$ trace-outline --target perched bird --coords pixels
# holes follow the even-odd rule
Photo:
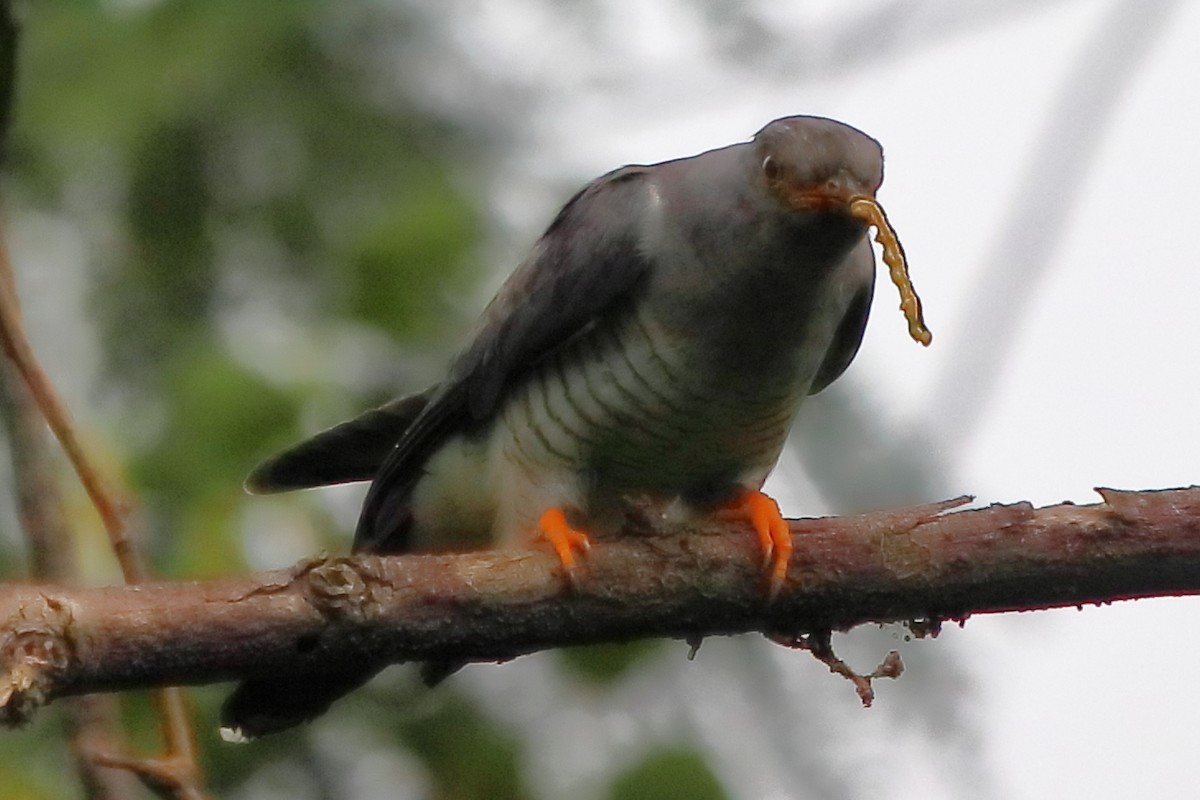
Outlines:
[[[590,531],[619,527],[628,497],[650,498],[668,508],[703,514],[720,509],[746,515],[759,535],[772,594],[784,580],[793,542],[775,504],[759,490],[778,458],[800,403],[841,376],[859,349],[872,298],[875,270],[868,225],[892,235],[873,196],[883,179],[882,149],[874,139],[847,125],[824,118],[798,116],[774,120],[746,142],[659,164],[622,167],[591,182],[566,203],[526,259],[509,277],[440,383],[326,431],[262,463],[246,481],[250,492],[269,492],[370,479],[353,546],[358,552],[395,553],[548,540],[570,576]],[[309,719],[375,672],[374,666],[358,675],[330,674],[299,688],[266,681],[245,683],[226,706],[226,722],[253,736]],[[920,323],[910,286],[910,328]]]

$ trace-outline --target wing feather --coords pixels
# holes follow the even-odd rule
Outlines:
[[[860,347],[868,320],[874,287],[874,255],[869,245],[856,247],[846,258],[853,259],[865,259],[867,263],[861,271],[870,276],[868,282],[852,299],[835,333],[825,357],[809,389],[809,395],[816,395],[843,374],[855,357]]]
[[[411,522],[409,499],[428,458],[451,436],[476,433],[495,417],[509,393],[536,369],[537,365],[573,337],[633,302],[651,265],[639,247],[641,212],[646,196],[647,167],[626,167],[595,180],[568,202],[538,242],[529,258],[510,276],[486,310],[468,345],[453,362],[446,380],[385,460],[367,495],[356,533],[355,550],[377,552],[398,552],[407,549]]]

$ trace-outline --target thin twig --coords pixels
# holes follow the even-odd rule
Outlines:
[[[78,563],[66,523],[61,495],[54,473],[47,431],[42,418],[20,378],[9,362],[0,363],[0,408],[6,429],[13,468],[19,520],[31,553],[30,573],[36,579],[67,585],[79,584]],[[68,737],[85,796],[90,800],[118,800],[135,797],[136,782],[125,772],[101,768],[93,756],[97,752],[112,752],[121,750],[116,697],[86,694],[70,701],[64,709],[69,732]]]
[[[65,452],[101,518],[126,582],[133,585],[145,580],[145,568],[127,532],[123,516],[129,504],[115,500],[100,471],[87,456],[69,414],[49,378],[39,364],[24,332],[14,278],[3,235],[0,229],[0,345]],[[202,785],[192,733],[181,688],[165,687],[155,692],[155,701],[160,713],[166,753],[161,759],[140,759],[141,768],[133,771],[149,786],[164,797],[192,800],[203,796],[198,787]],[[97,755],[98,762],[114,766],[126,766],[134,762],[110,753]],[[149,773],[154,775],[153,781],[144,777]]]
[[[873,681],[878,678],[897,679],[903,672],[903,664],[899,653],[893,650],[888,653],[874,671],[865,675],[857,672],[835,654],[832,644],[832,631],[824,630],[798,636],[784,636],[768,635],[770,639],[779,644],[796,649],[807,651],[815,658],[826,665],[832,673],[849,680],[855,688],[863,706],[868,708],[873,705],[875,698]]]
[[[78,563],[66,523],[61,495],[55,477],[45,423],[11,363],[3,360],[0,364],[0,407],[5,424],[13,468],[19,520],[31,553],[30,573],[36,579],[67,585],[79,584]],[[103,695],[87,695],[71,699],[64,710],[69,732],[68,737],[87,800],[118,800],[136,797],[133,777],[123,772],[102,768],[93,757],[93,753],[119,751],[122,747],[119,734],[117,698]]]
[[[136,551],[129,542],[124,520],[127,504],[117,500],[98,470],[87,456],[69,413],[37,359],[24,332],[19,303],[15,290],[14,275],[4,242],[0,238],[0,346],[20,375],[50,428],[62,447],[102,520],[126,583],[137,583],[145,578],[145,570]]]

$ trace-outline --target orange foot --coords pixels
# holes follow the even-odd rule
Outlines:
[[[763,553],[763,566],[767,573],[769,599],[773,599],[782,587],[787,574],[793,547],[791,532],[779,509],[778,504],[770,497],[758,490],[750,490],[729,505],[728,510],[749,521],[755,530]]]
[[[574,550],[586,551],[590,549],[590,540],[586,533],[570,526],[562,509],[558,508],[549,508],[541,516],[538,523],[539,537],[551,544],[559,558],[571,583],[575,584],[575,571],[577,566]]]

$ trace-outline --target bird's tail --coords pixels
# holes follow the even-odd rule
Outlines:
[[[381,670],[381,665],[365,664],[357,668],[347,669],[343,667],[334,672],[306,672],[295,675],[253,679],[242,682],[224,704],[221,713],[221,734],[227,741],[247,741],[284,730],[312,720],[324,713],[338,699],[365,684]]]
[[[331,428],[265,460],[254,469],[244,482],[246,490],[255,494],[263,494],[372,479],[388,454],[427,403],[436,386],[423,392],[398,399]]]

